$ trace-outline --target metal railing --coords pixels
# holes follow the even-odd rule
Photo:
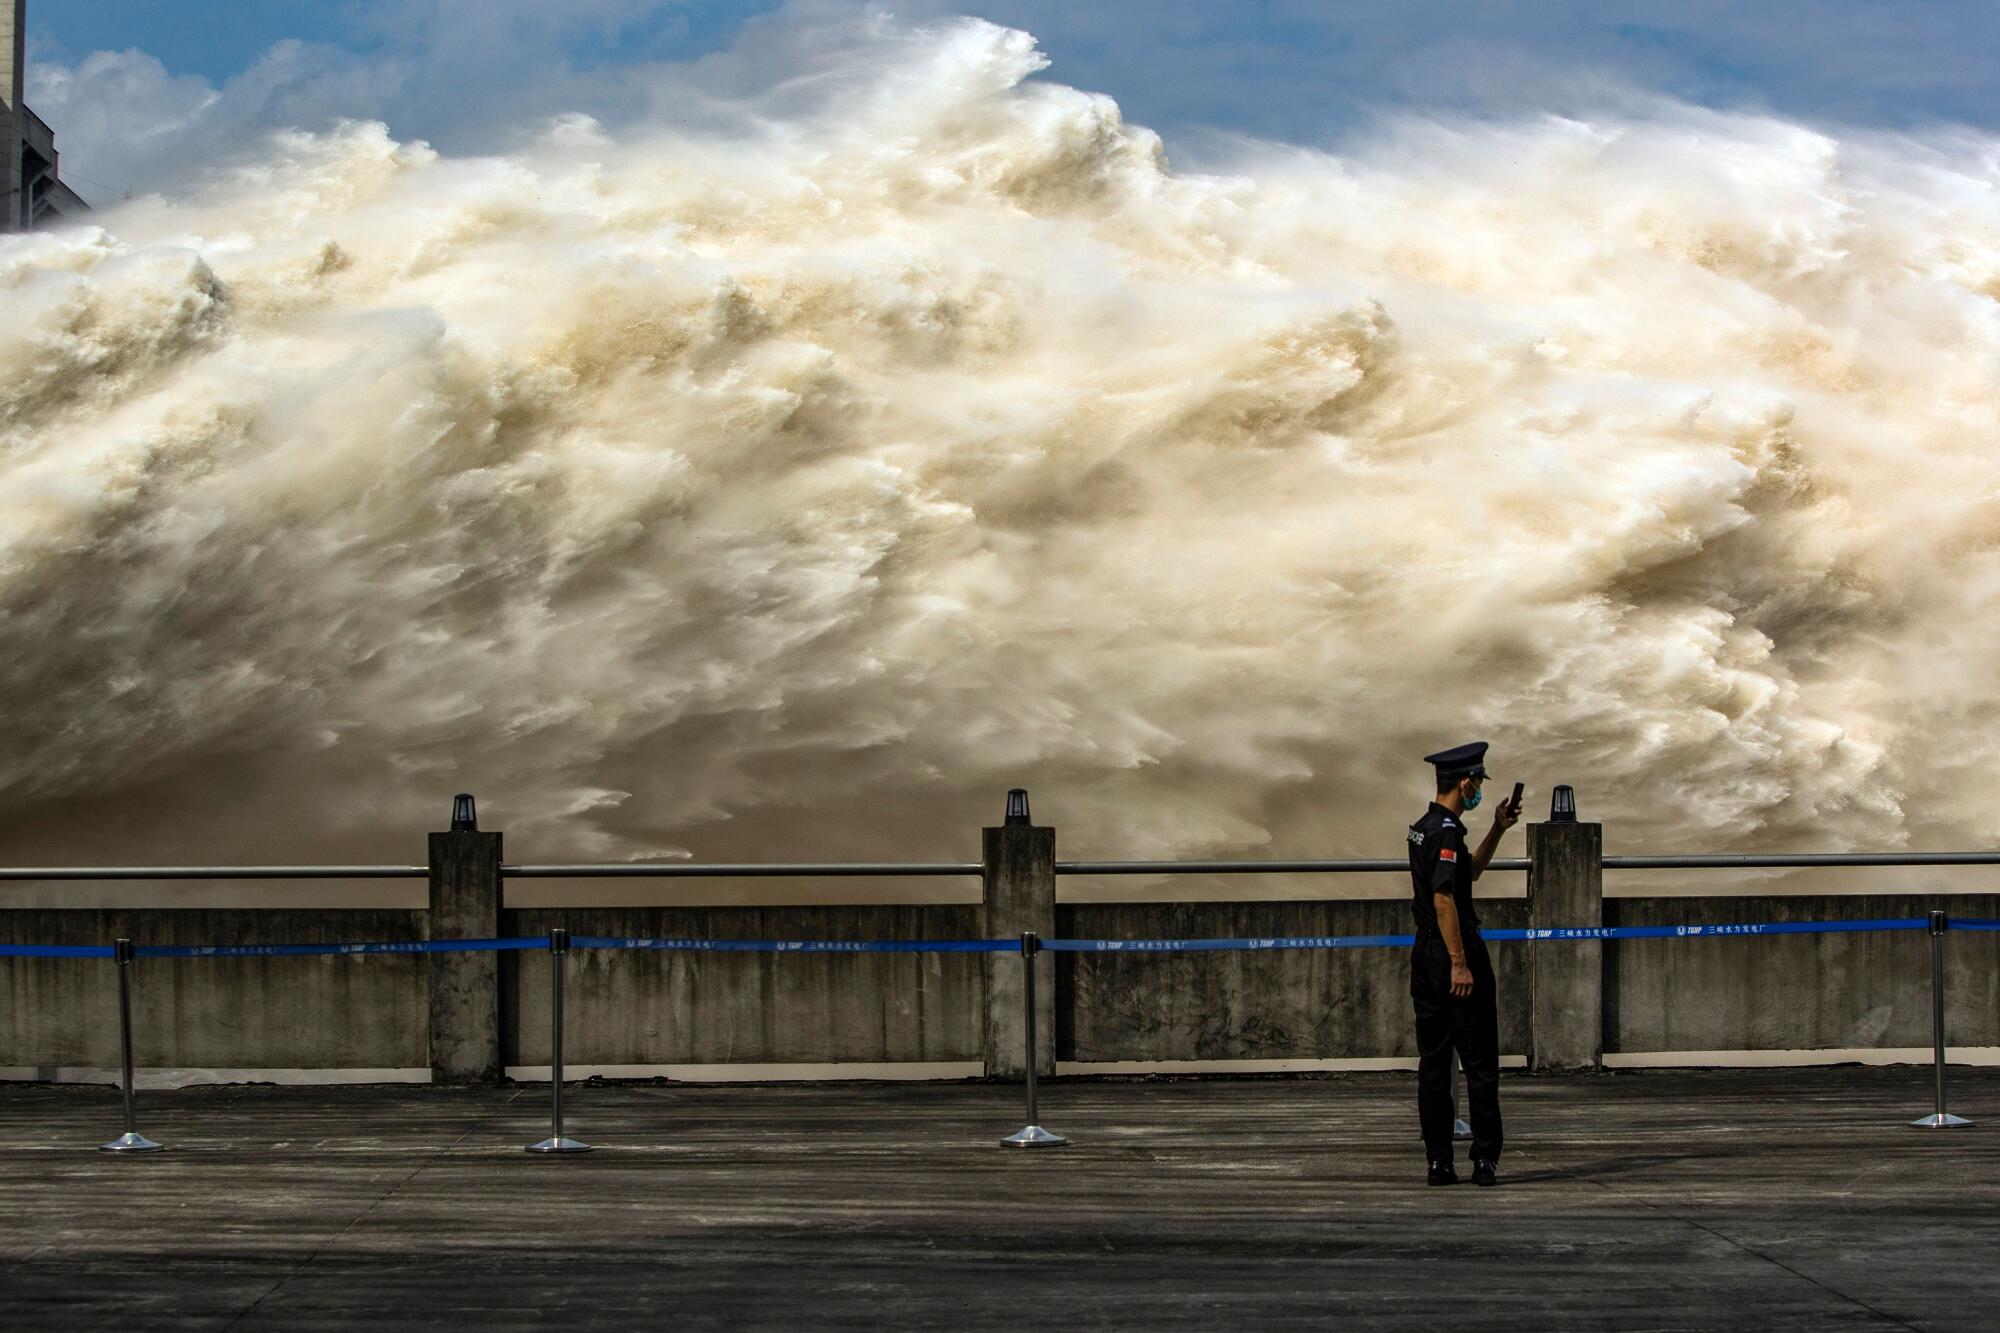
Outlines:
[[[1057,875],[1106,874],[1233,873],[1370,873],[1407,871],[1410,865],[1406,859],[1196,861],[1136,861],[1056,862],[1054,868]],[[1526,871],[1530,864],[1527,858],[1496,859],[1487,868],[1496,871]]]
[[[502,878],[660,878],[980,876],[985,869],[979,862],[671,863],[502,864]],[[402,879],[428,877],[429,867],[418,865],[120,866],[0,867],[0,882],[106,880]],[[1603,856],[1600,863],[1604,870],[1721,869],[1973,866],[2000,865],[2000,851],[1969,852],[1811,853],[1653,855]],[[1057,861],[1053,868],[1057,875],[1320,873],[1391,873],[1408,869],[1407,859],[1365,859],[1146,861]],[[1532,867],[1529,858],[1495,858],[1488,871],[1523,872]]]
[[[1704,854],[1673,856],[1602,856],[1601,865],[1604,870],[1789,868],[1794,867],[1890,867],[2000,865],[2000,851],[1935,853],[1850,853]]]
[[[980,862],[966,863],[608,863],[565,865],[501,865],[502,878],[612,878],[930,876],[983,875],[984,869]]]
[[[177,866],[51,867],[0,868],[0,881],[153,880],[186,879],[353,879],[428,878],[428,866],[385,866],[381,865],[323,866]]]

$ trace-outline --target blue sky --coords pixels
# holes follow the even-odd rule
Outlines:
[[[1238,0],[1234,3],[1176,3],[1172,0],[914,0],[889,6],[900,18],[964,12],[1034,32],[1053,62],[1045,77],[1115,96],[1130,119],[1157,128],[1184,157],[1220,131],[1331,147],[1384,111],[1507,117],[1546,111],[1585,115],[1659,95],[1707,106],[1765,111],[1816,124],[1910,129],[1941,123],[2000,128],[2000,0]],[[397,135],[426,138],[447,151],[485,151],[524,120],[581,108],[612,124],[637,109],[636,75],[742,47],[772,25],[823,22],[863,9],[859,0],[326,0],[30,0],[31,102],[56,124],[68,173],[91,195],[154,187],[262,129],[347,115],[385,119]],[[128,129],[149,123],[177,128],[145,153],[134,148]]]

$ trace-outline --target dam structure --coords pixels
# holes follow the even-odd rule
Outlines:
[[[777,1078],[1022,1079],[1030,1062],[1038,1075],[1355,1072],[1413,1065],[1407,992],[1408,898],[1399,860],[1182,862],[1057,860],[1056,828],[1032,822],[1025,791],[1011,792],[1004,823],[978,830],[979,859],[932,863],[510,863],[499,832],[481,828],[470,795],[455,800],[449,830],[430,834],[422,865],[0,867],[0,1081],[120,1082],[119,988],[129,981],[135,1063],[141,1084],[544,1081],[565,1057],[569,1076],[755,1082]],[[1605,855],[1604,828],[1563,803],[1528,829],[1525,858],[1495,860],[1478,893],[1483,934],[1495,944],[1502,1068],[1542,1073],[1769,1064],[1934,1063],[1942,1115],[1944,1063],[1991,1064],[2000,1053],[2000,897],[1968,871],[2000,863],[2000,852],[1659,856]],[[427,884],[421,907],[197,908],[146,906],[152,890],[122,907],[33,906],[10,900],[36,883],[304,878]],[[1388,878],[1378,898],[1108,901],[1088,883],[1122,875],[1224,874],[1247,882],[1284,872]],[[1829,875],[1821,893],[1607,896],[1605,872],[1810,866]],[[633,879],[815,879],[824,886],[813,902],[612,904],[592,884]],[[1897,865],[1928,868],[1928,891],[1835,892],[1840,871]],[[833,885],[886,874],[938,883],[925,902],[870,903]],[[564,1043],[557,936],[574,939]],[[527,881],[563,887],[552,906],[523,902]]]
[[[11,5],[0,5],[0,94],[6,100],[0,108],[0,142],[5,142],[5,209],[0,211],[0,231],[31,230],[88,212],[90,206],[59,178],[59,158],[52,129],[25,104],[25,64],[26,0],[11,0]]]

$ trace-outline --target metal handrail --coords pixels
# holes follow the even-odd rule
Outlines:
[[[0,881],[54,880],[237,879],[355,879],[428,878],[429,870],[427,866],[361,866],[164,866],[0,868]]]
[[[782,864],[617,863],[569,865],[501,865],[502,878],[658,877],[667,878],[708,877],[917,876],[983,875],[983,866],[978,863],[858,863]]]
[[[1844,867],[1870,867],[1961,865],[2000,865],[2000,851],[1988,852],[1936,853],[1758,854],[1735,855],[1717,854],[1674,856],[1607,856],[1600,859],[1605,870],[1719,868]]]
[[[979,876],[985,872],[981,863],[672,863],[501,865],[502,878],[685,878],[895,876]],[[0,881],[330,879],[427,879],[429,867],[406,865],[302,866],[145,866],[0,868]],[[1604,870],[1793,868],[1802,867],[1891,867],[2000,865],[2000,851],[1937,853],[1709,854],[1669,856],[1604,856],[1600,861]],[[1408,869],[1407,859],[1347,859],[1337,860],[1155,861],[1058,861],[1053,868],[1058,875],[1298,873],[1385,873]],[[1491,871],[1526,871],[1532,863],[1526,858],[1502,858],[1488,864]]]
[[[1407,871],[1410,863],[1405,859],[1200,861],[1090,862],[1056,862],[1054,869],[1057,874],[1155,874],[1178,873],[1355,873]],[[1525,858],[1494,859],[1487,868],[1502,871],[1526,870],[1531,863]]]

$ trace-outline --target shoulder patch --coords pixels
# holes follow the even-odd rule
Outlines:
[[[1438,854],[1440,860],[1448,862],[1455,862],[1457,858],[1457,854],[1455,850],[1449,847],[1441,848]]]

